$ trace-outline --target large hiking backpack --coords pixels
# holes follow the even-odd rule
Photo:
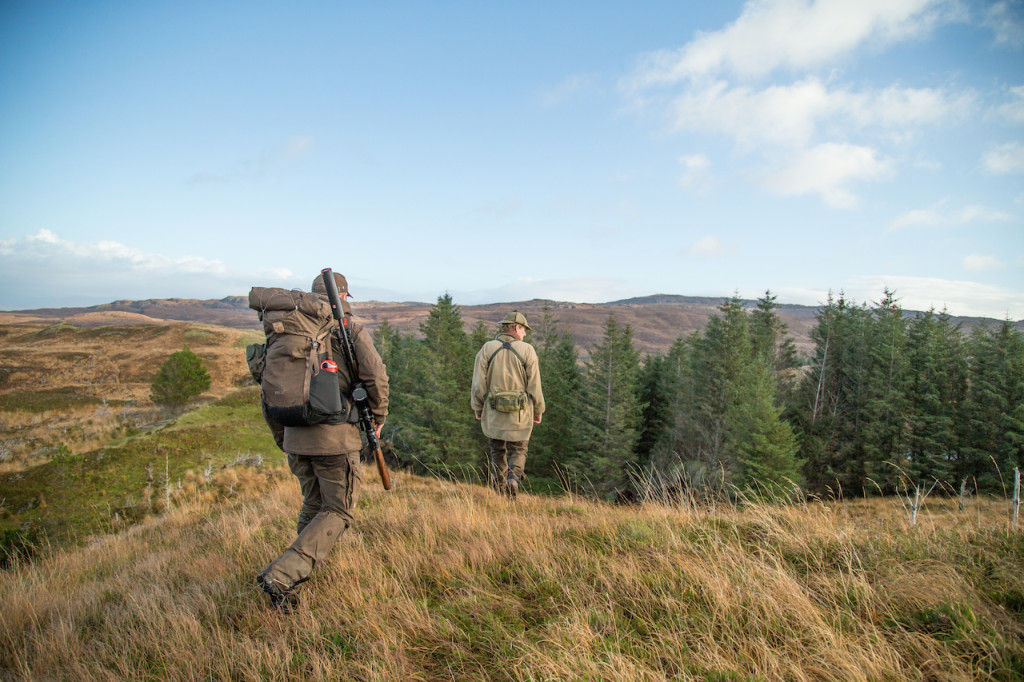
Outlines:
[[[349,406],[339,383],[338,365],[333,357],[331,335],[335,323],[329,303],[316,294],[277,288],[253,287],[249,295],[249,307],[258,311],[267,339],[266,344],[252,344],[247,349],[247,360],[254,377],[261,385],[261,396],[267,418],[283,426],[307,426],[319,424],[338,424],[348,421]]]

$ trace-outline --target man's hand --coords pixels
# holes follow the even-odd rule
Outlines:
[[[482,411],[476,411],[475,414],[475,416],[477,420],[481,420],[482,418]]]
[[[542,415],[540,414],[535,414],[533,418],[534,425],[535,424],[540,424],[542,420]]]
[[[380,438],[381,432],[383,424],[377,424],[375,427],[375,431],[378,441]]]

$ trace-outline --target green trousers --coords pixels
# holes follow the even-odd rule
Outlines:
[[[265,568],[262,574],[265,580],[274,582],[284,591],[290,591],[295,585],[308,579],[318,562],[325,558],[337,540],[353,521],[353,512],[358,496],[361,474],[358,452],[323,456],[288,455],[289,468],[299,481],[303,501],[298,517],[297,538],[285,551]]]
[[[490,451],[490,480],[493,487],[499,488],[503,487],[508,476],[513,474],[519,481],[523,479],[529,441],[508,441],[497,439],[488,439]]]

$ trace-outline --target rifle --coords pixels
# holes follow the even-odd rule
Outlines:
[[[366,436],[368,443],[374,454],[382,484],[385,490],[391,490],[391,480],[376,431],[377,426],[369,404],[367,391],[363,382],[359,378],[354,343],[348,329],[348,320],[345,316],[332,270],[328,268],[321,270],[333,316],[340,323],[335,331],[340,343],[347,368],[353,383],[350,388],[353,401],[357,409],[359,426]]]

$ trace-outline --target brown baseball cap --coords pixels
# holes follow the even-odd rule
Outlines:
[[[332,272],[339,294],[348,294],[349,297],[353,297],[348,289],[346,278],[341,274],[337,272]],[[322,275],[318,275],[313,282],[311,290],[314,293],[327,294],[326,287],[323,281]]]

